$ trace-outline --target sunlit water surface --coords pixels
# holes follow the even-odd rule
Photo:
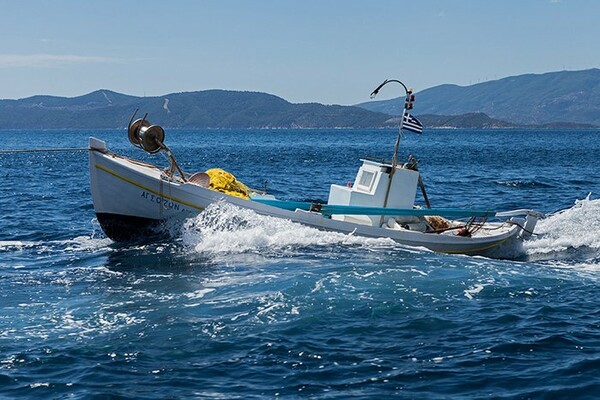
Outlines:
[[[90,193],[86,152],[0,154],[0,398],[250,398],[297,397],[334,398],[394,396],[404,398],[596,398],[600,396],[600,215],[599,132],[595,131],[510,131],[438,130],[403,138],[402,159],[413,153],[421,161],[420,168],[434,207],[535,208],[550,215],[538,224],[537,235],[519,248],[505,249],[510,260],[436,254],[423,249],[406,248],[391,241],[324,232],[216,203],[160,243],[115,244],[104,236],[95,219]],[[389,158],[396,133],[391,130],[325,130],[199,131],[167,130],[167,141],[185,170],[192,172],[218,166],[232,172],[242,181],[288,200],[327,199],[329,184],[353,181],[361,157],[371,155]],[[86,147],[88,135],[106,140],[111,150],[163,164],[162,156],[146,156],[129,145],[124,131],[0,131],[1,149]]]

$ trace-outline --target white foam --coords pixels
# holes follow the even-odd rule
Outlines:
[[[192,299],[198,299],[202,298],[207,294],[212,292],[216,290],[212,288],[204,288],[206,289],[201,289],[193,292],[184,294],[187,298]]]
[[[22,241],[16,240],[9,240],[7,241],[0,241],[0,251],[13,251],[22,250],[22,249],[34,247],[40,244],[41,242]]]
[[[544,254],[560,252],[570,249],[575,249],[584,248],[600,250],[600,199],[590,200],[589,196],[585,199],[576,201],[573,207],[556,213],[551,215],[547,218],[539,221],[534,232],[539,235],[531,240],[525,242],[524,246],[528,254]]]
[[[345,234],[333,232],[324,232],[291,221],[273,217],[259,215],[252,210],[239,208],[224,202],[218,202],[207,207],[205,211],[195,218],[187,220],[182,230],[183,243],[188,247],[199,253],[238,253],[255,252],[266,249],[273,250],[284,249],[292,247],[315,246],[338,244],[355,244],[369,246],[388,247],[397,245],[390,239],[373,239],[358,237],[351,234]]]
[[[471,288],[466,289],[463,291],[465,296],[466,297],[471,300],[473,300],[477,294],[481,292],[485,287],[484,285],[480,284],[476,284],[476,285],[469,287]]]
[[[45,242],[41,241],[22,241],[16,240],[0,241],[0,251],[19,251],[34,248],[39,251],[52,251],[59,247],[62,251],[93,251],[107,248],[113,242],[107,238],[95,238],[87,236],[79,236],[72,239],[65,240],[49,241]]]
[[[87,236],[80,236],[64,242],[67,246],[64,250],[71,251],[93,251],[103,249],[108,249],[108,246],[113,242],[107,238],[95,238]]]

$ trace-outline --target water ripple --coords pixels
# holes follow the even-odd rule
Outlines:
[[[0,196],[0,210],[11,210],[9,217],[0,219],[0,397],[15,398],[308,398],[530,398],[597,397],[600,387],[596,372],[600,366],[600,312],[597,306],[600,259],[600,203],[592,194],[600,191],[594,160],[566,166],[565,162],[598,155],[600,144],[597,133],[441,131],[418,138],[405,137],[402,148],[424,160],[420,167],[434,206],[484,206],[496,209],[532,207],[550,214],[539,223],[539,234],[514,251],[518,261],[437,254],[423,249],[410,249],[388,241],[324,232],[216,204],[168,239],[147,243],[114,244],[103,235],[92,211],[85,155],[0,157],[4,189]],[[261,187],[267,179],[269,191],[290,199],[325,199],[330,182],[344,184],[355,175],[358,159],[365,154],[388,154],[397,131],[180,131],[169,135],[170,146],[187,170],[203,170],[211,166],[225,167],[251,186]],[[128,156],[147,157],[130,147],[122,131],[96,132]],[[38,141],[47,135],[0,131],[7,146]],[[53,139],[67,143],[86,142],[87,132],[53,132]],[[513,152],[516,140],[523,151]],[[67,178],[63,171],[78,171]]]

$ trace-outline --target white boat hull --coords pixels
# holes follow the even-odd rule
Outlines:
[[[91,188],[95,212],[102,227],[107,236],[116,241],[126,241],[147,233],[152,226],[166,222],[176,224],[182,223],[186,218],[195,217],[211,204],[220,201],[225,201],[239,207],[251,209],[260,214],[283,218],[319,229],[379,238],[389,238],[407,246],[424,247],[437,252],[473,254],[484,254],[489,250],[519,235],[522,230],[518,225],[486,223],[495,230],[485,230],[471,237],[458,236],[455,232],[447,232],[442,234],[426,233],[404,229],[390,229],[335,220],[317,213],[298,210],[291,211],[252,201],[234,197],[190,183],[170,179],[155,166],[131,160],[108,152],[102,147],[105,143],[91,139],[90,166]]]

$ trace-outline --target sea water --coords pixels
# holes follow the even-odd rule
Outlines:
[[[441,398],[600,398],[600,215],[599,130],[428,130],[422,135],[404,135],[401,145],[401,159],[416,156],[433,207],[472,207],[502,210],[531,207],[549,215],[538,223],[537,234],[521,247],[508,248],[495,259],[433,253],[424,249],[405,247],[385,239],[372,239],[321,231],[217,203],[158,243],[115,244],[104,236],[96,220],[90,195],[87,152],[0,153],[0,398],[112,398],[135,399],[192,398]],[[285,199],[326,201],[330,183],[343,184],[353,180],[364,155],[391,158],[395,130],[167,130],[166,140],[185,171],[194,172],[221,166],[247,184]],[[124,131],[81,131],[0,131],[0,150],[85,147],[89,135],[105,140],[112,151],[166,165],[161,155],[149,156],[129,144]]]

